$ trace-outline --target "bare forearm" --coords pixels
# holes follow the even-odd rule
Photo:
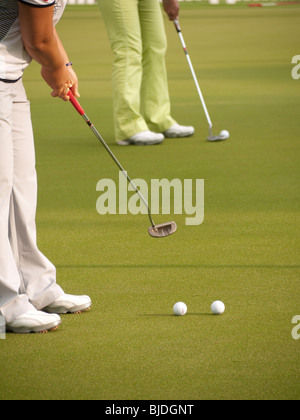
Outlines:
[[[43,32],[39,29],[42,24],[42,20],[40,17],[41,10],[30,7],[19,3],[19,12],[21,32],[23,40],[24,46],[29,55],[43,67],[47,68],[50,71],[55,71],[65,65],[65,61],[62,55],[57,38],[55,28],[51,25],[47,25],[43,27]],[[43,10],[43,12],[47,12],[51,15],[50,7],[48,10]],[[41,22],[40,24],[35,22]]]
[[[66,64],[70,62],[67,52],[66,52],[62,43],[59,37],[55,28],[53,28],[54,30],[54,36],[56,40],[58,49],[60,53],[60,54],[63,58],[64,62],[64,64]]]
[[[59,49],[56,41],[54,37],[54,38],[38,44],[31,45],[24,43],[26,49],[30,56],[43,67],[50,71],[55,71],[63,67],[66,63],[63,57],[59,52]]]
[[[46,82],[53,90],[51,94],[55,97],[59,97],[65,100],[69,100],[68,93],[70,88],[77,97],[78,95],[78,80],[76,75],[73,70],[66,66],[68,62],[68,57],[53,25],[53,18],[54,6],[35,8],[19,2],[19,13],[21,33],[25,48],[31,57],[41,65],[41,72],[42,76]]]

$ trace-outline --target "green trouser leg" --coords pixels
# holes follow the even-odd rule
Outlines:
[[[107,30],[114,56],[112,85],[113,83],[113,91],[115,134],[117,141],[126,139],[138,133],[149,129],[158,132],[163,132],[176,123],[171,116],[170,103],[165,58],[167,44],[162,13],[158,0],[99,0],[99,5]]]

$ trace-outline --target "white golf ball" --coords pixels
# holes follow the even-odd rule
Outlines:
[[[229,139],[230,135],[229,131],[225,130],[222,130],[220,134],[220,136],[221,136],[227,139],[228,137]]]
[[[219,301],[215,301],[211,306],[212,313],[216,315],[222,315],[225,311],[225,306],[223,302]]]
[[[181,302],[178,302],[174,305],[173,310],[175,315],[180,316],[184,316],[187,312],[187,305],[185,303]]]

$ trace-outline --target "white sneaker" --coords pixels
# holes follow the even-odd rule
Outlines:
[[[188,137],[192,136],[195,132],[195,131],[194,127],[190,126],[182,126],[178,124],[175,124],[163,133],[166,138],[181,138]]]
[[[55,314],[49,314],[36,310],[32,310],[34,311],[29,311],[20,316],[10,323],[6,324],[7,331],[20,334],[39,333],[57,329],[60,324],[61,324],[61,320],[59,316]]]
[[[89,310],[92,304],[91,299],[87,296],[79,296],[64,294],[54,302],[43,309],[43,311],[50,313],[60,314],[73,313],[80,313]]]
[[[149,131],[145,131],[137,134],[129,138],[122,141],[118,141],[117,144],[121,146],[136,145],[154,145],[162,143],[164,140],[164,135],[160,133],[156,133]]]

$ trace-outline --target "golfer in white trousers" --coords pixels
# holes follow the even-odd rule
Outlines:
[[[62,16],[67,0],[3,0],[0,9],[0,313],[5,319],[7,331],[18,333],[40,332],[56,329],[62,322],[58,314],[82,312],[90,308],[92,302],[88,296],[74,296],[66,294],[56,282],[56,268],[38,249],[36,239],[36,227],[35,220],[37,200],[37,179],[35,167],[35,154],[30,109],[22,81],[23,72],[33,59],[41,65],[41,72],[44,79],[51,88],[53,97],[59,97],[67,102],[69,89],[78,97],[78,80],[55,29],[55,25]]]

